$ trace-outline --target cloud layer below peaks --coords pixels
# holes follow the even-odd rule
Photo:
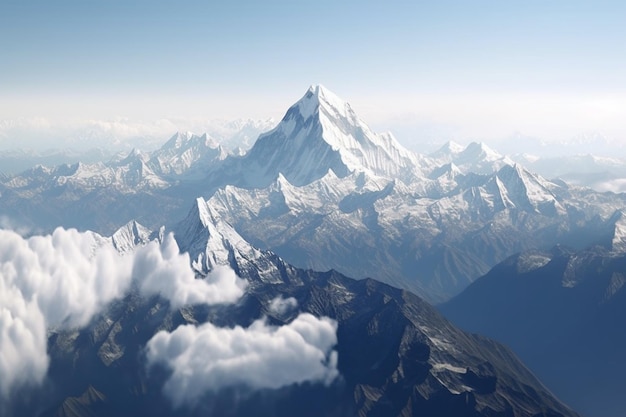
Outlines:
[[[38,384],[45,378],[49,362],[47,351],[47,329],[67,329],[83,327],[110,302],[125,295],[134,280],[143,296],[159,294],[170,301],[172,307],[202,303],[210,304],[235,302],[244,294],[246,283],[228,268],[222,268],[204,280],[196,279],[189,265],[189,255],[180,253],[172,235],[168,235],[162,244],[152,242],[123,257],[105,240],[93,233],[82,233],[72,229],[57,228],[51,235],[30,237],[26,239],[11,231],[0,230],[0,376],[0,396],[7,396],[15,386]]]
[[[172,235],[167,235],[162,243],[152,242],[121,256],[107,240],[94,233],[58,228],[50,235],[25,238],[11,231],[0,230],[0,376],[0,399],[10,397],[15,388],[40,385],[46,375],[50,360],[47,354],[47,337],[49,329],[64,330],[84,327],[112,301],[123,297],[134,284],[142,296],[159,295],[169,301],[172,309],[191,304],[225,304],[237,302],[244,294],[247,284],[229,267],[218,267],[204,279],[196,279],[187,253],[181,253]],[[333,349],[337,342],[337,322],[328,318],[317,318],[307,313],[301,313],[289,323],[282,326],[272,326],[263,317],[248,327],[220,328],[210,323],[180,326],[171,332],[162,331],[154,335],[145,346],[148,365],[161,364],[172,372],[164,386],[164,392],[176,406],[192,404],[206,392],[239,385],[251,388],[277,388],[306,381],[329,383],[337,376],[337,353]],[[268,303],[268,311],[281,315],[298,308],[296,299],[278,297]]]

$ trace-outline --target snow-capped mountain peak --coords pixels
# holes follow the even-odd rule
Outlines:
[[[440,177],[444,176],[448,178],[453,179],[459,175],[462,175],[463,173],[454,162],[450,162],[435,169],[430,173],[429,178],[434,179],[440,178]]]
[[[111,237],[111,242],[114,248],[121,253],[131,252],[137,245],[144,245],[153,240],[157,240],[162,241],[162,230],[159,232],[153,232],[136,221],[132,220],[117,230]]]
[[[204,175],[207,165],[212,161],[219,160],[223,160],[227,155],[226,151],[212,138],[206,134],[199,136],[189,132],[182,133],[180,132],[176,134],[159,149],[153,153],[150,159],[150,164],[156,172],[164,175],[173,176],[179,176],[183,174],[190,176],[200,176]]]
[[[353,172],[366,172],[380,176],[405,180],[415,177],[418,161],[417,156],[401,146],[391,134],[376,134],[356,115],[349,104],[321,85],[317,85],[309,88],[301,99],[291,106],[277,127],[271,131],[261,136],[245,157],[245,164],[247,168],[253,167],[254,174],[248,177],[248,186],[266,186],[275,180],[280,172],[292,184],[297,186],[309,184],[325,176],[330,168],[338,177],[343,178]]]
[[[492,162],[504,159],[505,157],[492,149],[482,142],[472,142],[461,152],[456,155],[455,162],[459,165],[464,165],[469,163]]]
[[[160,151],[188,148],[195,145],[195,146],[202,145],[209,148],[215,148],[218,146],[218,142],[211,138],[205,133],[200,136],[194,134],[194,133],[188,131],[186,132],[178,132],[169,139],[160,149]]]
[[[436,151],[430,154],[429,156],[435,159],[447,159],[451,160],[457,155],[461,153],[465,148],[464,146],[453,141],[448,141]]]
[[[506,207],[514,206],[523,209],[531,210],[546,215],[552,216],[558,213],[564,214],[566,210],[558,201],[550,189],[555,186],[544,179],[531,173],[518,164],[504,166],[494,175],[494,180],[502,196],[503,202]]]
[[[232,267],[238,275],[249,279],[275,283],[281,281],[281,275],[278,271],[280,267],[284,267],[283,261],[271,252],[264,252],[254,247],[239,234],[215,209],[202,198],[197,198],[187,217],[174,228],[174,236],[182,252],[188,252],[192,262],[192,267],[198,275],[205,275],[219,265]]]
[[[339,113],[345,117],[354,114],[349,104],[340,98],[321,84],[311,85],[304,96],[292,107],[296,107],[299,111],[304,120],[312,116],[318,111],[320,107],[324,107],[327,111],[330,110]]]
[[[480,174],[490,174],[496,172],[505,165],[513,165],[514,161],[507,157],[495,151],[484,143],[480,142],[473,142],[465,147],[454,142],[450,141],[428,156],[435,161],[436,166],[440,166],[444,164],[452,162],[462,171],[467,173],[472,172]]]

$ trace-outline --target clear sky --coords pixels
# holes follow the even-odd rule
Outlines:
[[[444,139],[497,139],[517,133],[554,140],[599,133],[626,142],[626,17],[626,1],[531,0],[521,1],[352,1],[242,1],[0,0],[0,118],[6,126],[32,119],[54,123],[64,120],[124,118],[130,120],[266,117],[280,118],[288,106],[301,96],[309,85],[320,82],[350,102],[360,116],[376,128],[395,131],[403,142]],[[18,140],[5,134],[1,141]]]

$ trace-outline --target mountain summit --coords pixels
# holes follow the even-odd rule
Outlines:
[[[244,159],[247,175],[247,186],[266,186],[277,178],[280,172],[291,183],[297,186],[305,185],[323,177],[331,170],[341,179],[354,172],[366,172],[370,174],[407,181],[413,178],[417,168],[417,156],[402,147],[391,134],[376,134],[356,115],[349,104],[321,85],[315,85],[310,87],[302,98],[290,107],[277,127],[268,133],[261,135]]]

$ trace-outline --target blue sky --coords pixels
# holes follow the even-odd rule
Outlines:
[[[14,1],[0,0],[0,119],[31,118],[101,118],[122,117],[148,119],[173,117],[184,118],[280,117],[288,105],[299,98],[310,84],[321,83],[352,103],[361,116],[375,126],[414,135],[492,138],[516,132],[545,137],[568,137],[579,133],[604,131],[615,138],[626,132],[618,122],[626,113],[626,3],[617,1],[327,1],[222,1]]]

